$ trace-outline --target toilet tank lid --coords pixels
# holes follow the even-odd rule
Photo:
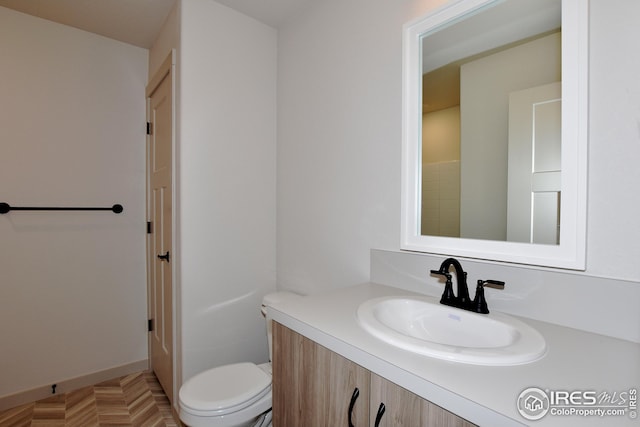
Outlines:
[[[271,386],[271,377],[263,370],[253,363],[238,363],[210,369],[194,376],[185,382],[180,389],[179,397],[182,405],[197,411],[222,411],[228,408],[236,407],[250,401]]]

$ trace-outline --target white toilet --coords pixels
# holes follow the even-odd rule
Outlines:
[[[185,382],[180,389],[179,394],[180,418],[182,422],[191,427],[271,427],[271,409],[272,403],[271,382],[272,378],[271,363],[266,363],[259,365],[252,363],[240,363],[217,367],[200,373]],[[262,312],[265,316],[267,323],[267,331],[270,361],[272,348],[271,321],[266,315],[266,307],[284,298],[299,297],[299,295],[287,292],[277,292],[263,296]]]

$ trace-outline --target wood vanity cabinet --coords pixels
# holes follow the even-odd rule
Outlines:
[[[273,321],[273,358],[272,362],[273,374],[273,427],[312,427],[317,426],[348,427],[348,415],[350,400],[357,386],[360,395],[353,406],[352,416],[353,426],[365,426],[369,416],[369,407],[368,403],[370,376],[369,371],[278,323]]]
[[[463,427],[470,427],[472,424],[405,389],[373,373],[353,362],[274,321],[273,323],[273,427],[280,427]],[[378,418],[380,403],[384,403],[384,413]],[[356,387],[359,395],[351,406]]]

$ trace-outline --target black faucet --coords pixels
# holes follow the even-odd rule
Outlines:
[[[466,278],[467,274],[463,269],[459,261],[454,258],[447,258],[441,265],[439,270],[431,270],[432,274],[444,275],[446,278],[445,290],[440,301],[441,304],[443,304],[460,308],[465,308],[469,305],[470,300]],[[457,285],[457,294],[454,296],[451,279],[452,277],[449,271],[451,265],[455,269]]]
[[[504,282],[493,280],[478,280],[474,300],[470,300],[467,283],[467,274],[463,269],[459,261],[454,258],[447,258],[441,265],[439,270],[431,270],[431,274],[443,275],[446,279],[445,289],[440,301],[441,304],[447,305],[478,313],[488,314],[489,312],[484,294],[484,287],[486,286],[503,289],[505,284]],[[453,294],[452,276],[449,272],[451,266],[453,266],[456,274],[457,288],[457,294]]]

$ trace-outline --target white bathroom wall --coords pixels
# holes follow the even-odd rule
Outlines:
[[[312,3],[289,24],[278,29],[278,215],[277,240],[278,286],[304,293],[314,293],[330,288],[352,285],[369,279],[369,251],[371,247],[398,248],[400,239],[401,60],[403,23],[445,1],[405,0],[394,1],[378,0],[328,0]]]
[[[144,198],[145,118],[144,88],[147,80],[147,50],[0,7],[0,200],[16,206],[111,206],[116,203],[124,205],[124,212],[118,215],[108,212],[11,212],[0,217],[0,398],[38,388],[50,394],[50,385],[105,371],[145,368],[147,356]]]
[[[309,293],[369,281],[369,248],[388,249],[399,262],[381,261],[407,281],[429,276],[425,264],[414,260],[415,255],[399,251],[400,229],[401,78],[402,24],[444,2],[435,1],[329,0],[314,5],[279,32],[278,145],[278,286]],[[617,328],[627,339],[640,340],[640,326],[636,315],[640,282],[640,197],[636,187],[640,182],[640,135],[638,128],[640,113],[640,63],[636,46],[640,33],[635,17],[640,16],[640,2],[620,0],[590,0],[589,187],[587,268],[585,273],[562,272],[551,280],[539,271],[520,266],[483,265],[482,274],[498,280],[507,274],[519,282],[510,298],[519,299],[524,314],[544,318],[549,305],[553,307],[550,319],[570,323],[575,327],[593,330],[596,323],[605,323],[607,332]],[[585,313],[583,304],[575,304],[575,296],[595,309]],[[480,277],[469,267],[470,281]],[[427,277],[434,287],[438,279]],[[374,281],[380,271],[375,265]],[[567,282],[557,277],[571,276]]]
[[[640,37],[640,28],[635,17],[640,16],[640,2],[620,0],[590,0],[591,19],[590,26],[589,161],[589,182],[587,273],[597,276],[625,279],[640,283],[640,193],[637,188],[640,183],[640,81],[640,57],[637,52],[637,41]]]
[[[179,262],[177,284],[180,295],[182,378],[186,379],[207,368],[238,361],[265,362],[268,358],[264,319],[260,311],[262,295],[275,289],[276,157],[276,30],[211,0],[190,0],[181,2],[179,13],[180,41],[178,48],[178,87],[177,208],[178,222],[176,255]]]

